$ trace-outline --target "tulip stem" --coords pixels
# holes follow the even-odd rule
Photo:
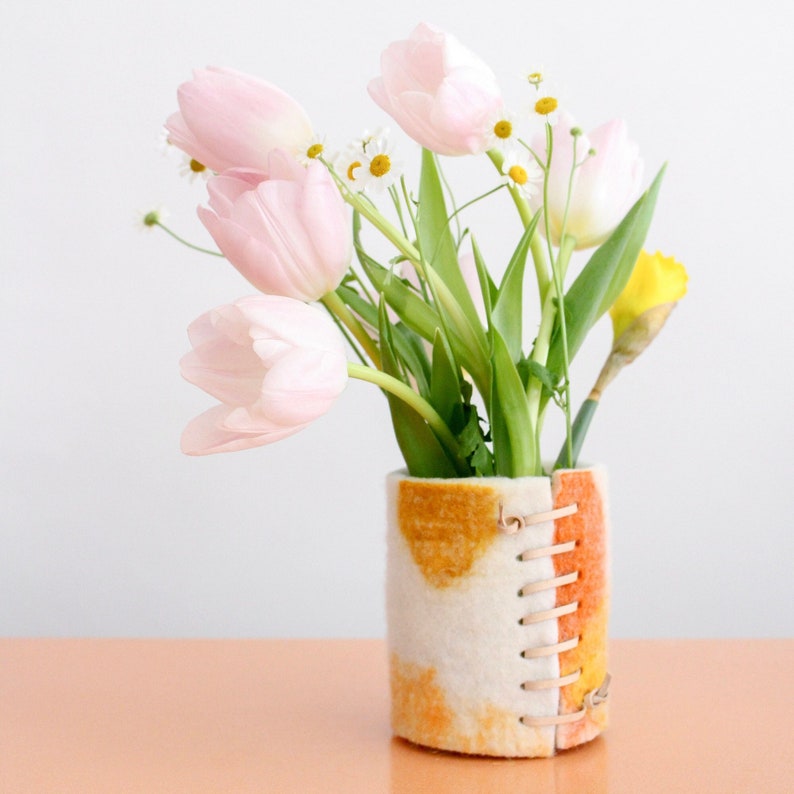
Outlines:
[[[415,267],[419,275],[427,281],[431,289],[435,303],[445,308],[458,328],[472,355],[470,360],[463,363],[474,379],[481,394],[488,395],[490,391],[490,381],[485,370],[478,362],[485,356],[481,344],[451,291],[431,267],[427,266],[420,250],[412,243],[387,219],[363,197],[349,189],[330,166],[325,163],[341,192],[343,199],[385,236]],[[408,202],[406,207],[414,227],[416,228],[416,218]]]
[[[400,380],[384,372],[352,362],[347,362],[348,376],[372,383],[395,396],[417,412],[427,423],[448,451],[457,460],[463,460],[459,444],[447,425],[432,405],[411,388]]]
[[[337,293],[333,291],[324,295],[321,300],[330,313],[342,323],[359,343],[377,368],[380,369],[381,363],[379,350],[360,322],[344,303]]]

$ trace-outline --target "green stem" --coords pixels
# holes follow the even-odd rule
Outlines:
[[[532,360],[544,366],[547,362],[553,330],[559,307],[555,305],[555,300],[558,296],[558,285],[555,278],[552,288],[548,289],[544,297],[541,315],[541,321],[531,355]],[[542,410],[541,410],[543,386],[540,380],[534,377],[530,377],[527,389],[527,397],[531,416],[535,423],[535,429],[538,442],[542,426]],[[555,269],[559,274],[560,295],[562,293],[562,286],[573,245],[573,238],[566,237],[556,260],[557,264]],[[564,355],[566,360],[565,369],[567,373],[567,343]]]
[[[380,369],[380,354],[376,345],[359,321],[344,303],[336,292],[329,292],[320,299],[329,312],[341,321],[363,348],[376,367]]]
[[[203,253],[218,257],[223,257],[224,255],[219,252],[210,250],[191,243],[178,235],[159,221],[156,221],[151,224],[160,228],[173,238],[187,247],[200,252]]]
[[[372,383],[395,396],[412,408],[425,420],[447,450],[458,460],[463,460],[459,444],[447,425],[432,405],[411,388],[400,380],[379,370],[351,362],[347,362],[348,376]]]
[[[389,221],[368,202],[358,194],[353,192],[339,179],[337,183],[340,189],[343,199],[385,236],[401,253],[413,262],[418,262],[420,257],[416,247]]]
[[[465,209],[471,206],[477,202],[508,186],[505,184],[501,184],[466,202],[461,206],[456,208],[453,213],[449,217],[447,224],[456,216]]]
[[[354,352],[356,356],[363,365],[368,366],[368,361],[359,345],[349,331],[337,316],[326,308],[331,318]]]
[[[563,280],[572,253],[575,248],[575,239],[568,235],[564,235],[561,240],[560,247],[554,269],[555,287],[558,307],[557,311],[559,319],[562,347],[564,387],[564,410],[566,425],[566,444],[568,453],[567,460],[568,468],[574,468],[570,396],[569,355],[567,333],[567,321],[565,313]]]
[[[573,468],[578,451],[574,452],[571,413],[569,363],[569,354],[567,334],[567,321],[564,302],[564,278],[571,255],[575,249],[576,242],[574,237],[566,233],[568,216],[573,190],[573,183],[576,166],[577,137],[574,135],[572,143],[572,164],[569,176],[565,203],[560,231],[560,246],[556,262],[552,255],[552,270],[554,279],[562,347],[564,390],[564,411],[566,427],[567,468]],[[551,155],[553,144],[553,137],[550,125],[547,124],[547,141],[548,159],[547,178],[551,165]],[[546,203],[548,178],[544,183],[544,206]],[[551,240],[547,213],[547,239]]]
[[[530,249],[534,265],[541,305],[550,283],[549,269],[542,241],[538,234],[533,234],[530,244]],[[520,217],[525,229],[532,220],[534,216],[528,202],[517,188],[507,185]],[[504,155],[496,149],[491,149],[486,153],[500,174],[504,160]]]
[[[405,223],[401,204],[398,191],[394,185],[389,187],[388,191],[392,199],[393,204],[397,213],[403,235],[407,238],[407,229]]]
[[[462,238],[459,220],[457,217],[458,213],[463,207],[459,208],[456,206],[453,192],[449,184],[441,167],[438,156],[434,155],[437,170],[441,181],[447,193],[447,197],[453,208],[453,212],[448,220],[448,224],[454,217],[457,231],[457,236],[456,238],[459,245]]]

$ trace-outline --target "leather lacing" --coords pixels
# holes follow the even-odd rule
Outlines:
[[[608,673],[600,687],[585,694],[583,708],[576,712],[551,716],[539,716],[524,715],[518,718],[522,724],[532,727],[551,726],[575,722],[584,718],[588,710],[607,700],[610,677]],[[506,534],[515,534],[526,528],[577,513],[578,506],[574,504],[527,516],[505,514],[503,504],[499,505],[498,529]],[[528,583],[517,592],[519,597],[575,583],[579,576],[578,570],[545,580]],[[536,691],[569,686],[578,681],[582,673],[580,669],[566,675],[554,678],[529,680],[521,683],[522,691]],[[522,625],[530,625],[553,619],[576,612],[579,605],[577,600],[551,609],[535,611],[525,615],[518,621]],[[544,657],[570,650],[577,647],[581,637],[577,636],[553,644],[524,649],[520,655],[527,659]],[[569,553],[576,547],[576,541],[568,541],[550,546],[526,550],[517,556],[519,562]]]

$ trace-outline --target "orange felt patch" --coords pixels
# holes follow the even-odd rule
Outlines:
[[[438,682],[436,669],[405,662],[394,652],[390,657],[391,711],[392,730],[395,734],[421,745],[476,755],[504,755],[505,742],[514,747],[518,715],[489,703],[477,704],[461,704],[463,711],[452,709],[444,690]],[[515,754],[536,757],[547,757],[554,754],[554,746],[538,732],[531,733],[522,728],[523,741],[520,748],[515,748]]]
[[[433,746],[443,746],[451,732],[454,714],[448,706],[443,691],[436,682],[436,670],[432,667],[424,668],[414,664],[403,662],[396,654],[392,654],[390,662],[391,716],[393,730],[398,735]]]
[[[592,473],[585,470],[556,472],[553,481],[553,496],[555,509],[575,502],[579,506],[576,514],[555,520],[555,543],[578,541],[574,551],[554,558],[556,576],[579,570],[578,581],[557,589],[557,607],[577,600],[578,611],[558,618],[560,640],[580,636],[578,647],[560,654],[560,674],[565,675],[581,669],[579,681],[560,690],[560,714],[575,712],[582,708],[585,694],[600,686],[606,674],[606,652],[608,601],[606,559],[607,545],[604,497]],[[606,726],[606,709],[603,705],[589,711],[583,720],[558,727],[557,742],[558,749],[573,746],[596,736]]]
[[[497,497],[494,488],[445,481],[429,482],[404,480],[399,483],[397,503],[397,516],[399,528],[409,547],[412,556],[428,583],[437,588],[446,588],[469,572],[476,560],[486,552],[498,535],[496,521]]]

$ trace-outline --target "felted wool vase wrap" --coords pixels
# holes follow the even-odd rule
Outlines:
[[[608,524],[605,474],[601,468],[559,470],[550,477],[439,479],[412,478],[399,472],[388,476],[387,614],[393,734],[418,744],[456,752],[503,757],[545,757],[595,738],[606,726],[608,579],[607,538]],[[509,523],[508,517],[527,517],[525,521]]]

